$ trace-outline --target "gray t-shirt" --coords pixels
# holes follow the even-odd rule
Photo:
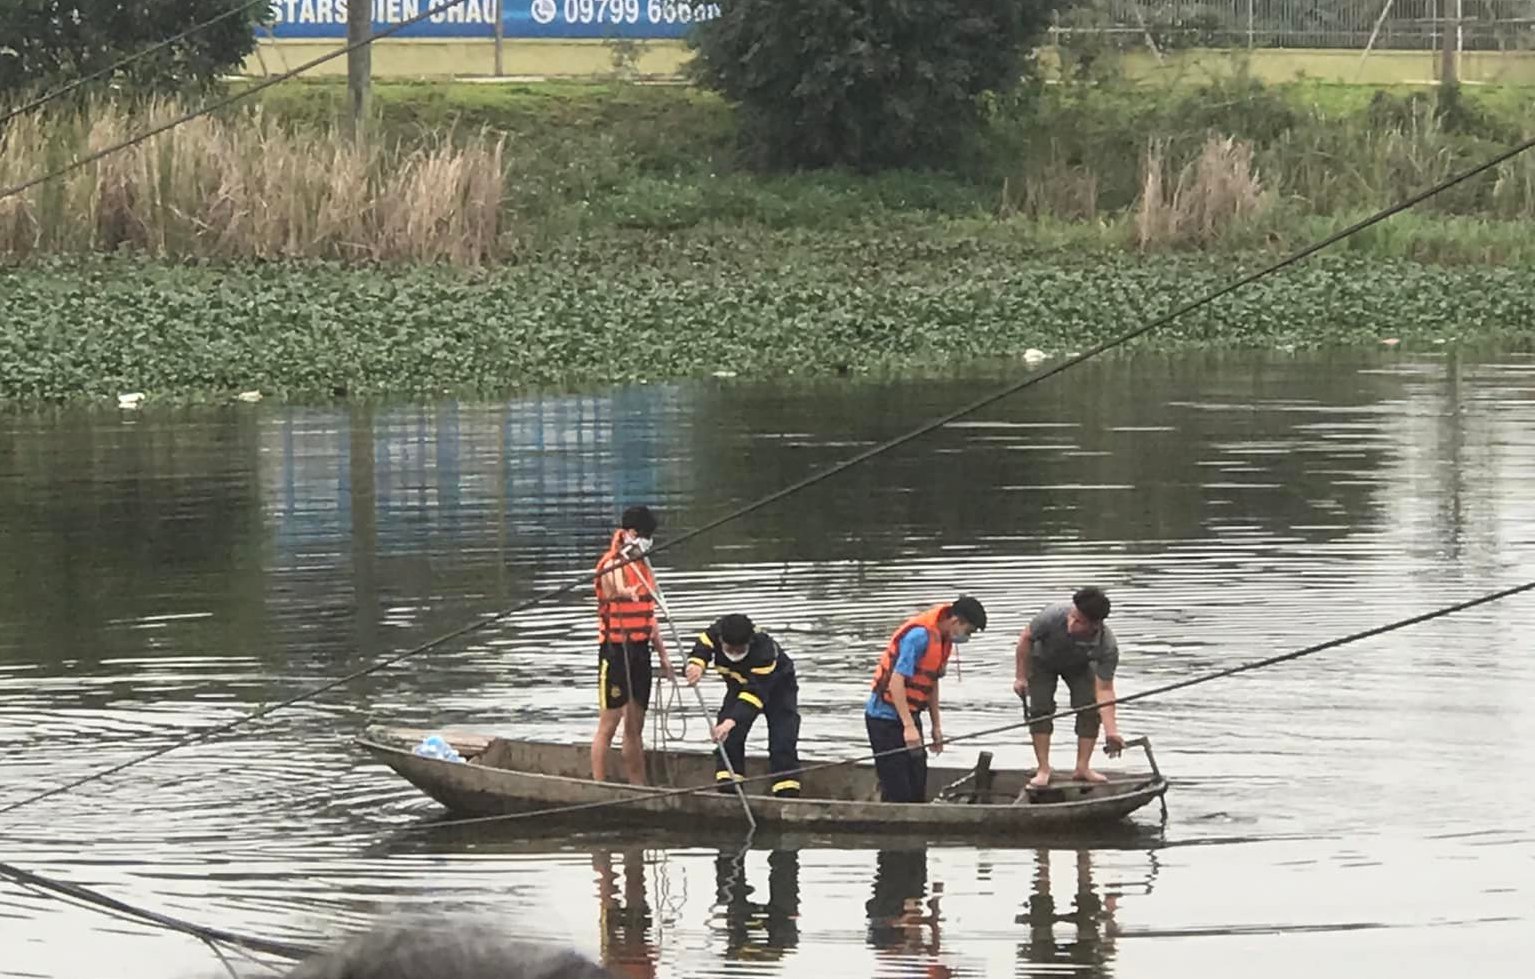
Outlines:
[[[1111,680],[1114,676],[1118,661],[1118,645],[1112,631],[1106,623],[1101,626],[1098,635],[1090,640],[1078,640],[1067,633],[1067,616],[1073,604],[1069,601],[1062,601],[1048,606],[1036,615],[1029,625],[1031,640],[1031,663],[1063,674],[1075,672],[1090,664],[1100,679]]]

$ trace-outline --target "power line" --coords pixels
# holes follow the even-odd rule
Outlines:
[[[273,0],[249,0],[244,4],[230,8],[215,16],[193,25],[182,32],[126,57],[107,67],[82,77],[54,91],[47,93],[0,116],[0,127],[19,116],[30,112],[67,95],[92,82],[112,75],[131,64],[152,55],[236,15],[241,14],[259,6],[269,5]]]
[[[79,158],[63,166],[0,191],[0,201],[24,192],[38,185],[65,175],[108,156],[129,148],[195,119],[215,112],[336,58],[381,39],[461,4],[466,0],[445,0],[419,14],[373,34],[369,37],[328,52],[287,71],[271,77],[220,100],[188,112],[134,136]]]
[[[295,961],[311,956],[315,950],[303,946],[240,934],[195,923],[132,905],[81,885],[55,880],[0,861],[0,876],[23,886],[46,892],[62,899],[78,901],[105,914],[130,918],[189,935],[205,941],[214,941]]]
[[[1296,650],[1162,685],[1121,697],[1060,711],[1050,715],[983,729],[943,739],[942,745],[1009,732],[1038,722],[1064,719],[1088,711],[1137,701],[1301,658],[1499,601],[1535,589],[1534,580],[1471,599]],[[426,830],[494,822],[507,822],[632,805],[717,790],[717,783],[704,783],[692,786],[633,795],[618,799],[556,807],[539,810],[432,822],[409,828]],[[866,755],[806,766],[791,771],[767,773],[742,779],[740,784],[792,777],[877,759],[910,750],[902,746]]]
[[[1126,344],[1239,289],[1274,274],[1350,236],[1487,171],[1535,147],[1535,138],[1528,139],[1475,167],[1452,176],[1403,201],[1382,210],[1272,264],[1207,293],[1147,323],[1099,343],[1082,352],[822,470],[703,524],[653,548],[651,554],[662,552],[743,517],[1039,383],[1096,356]],[[196,731],[172,743],[1,807],[0,816],[131,768],[178,749],[236,729],[271,714],[380,671],[499,622],[544,601],[560,596],[595,579],[595,573],[584,574],[497,613],[492,613],[441,636],[236,719]],[[644,557],[636,553],[611,565],[609,570],[623,567]],[[293,70],[292,75],[341,52],[336,52]],[[462,0],[453,1],[428,11],[423,17]],[[18,191],[0,192],[0,199]],[[46,178],[30,181],[22,190]]]

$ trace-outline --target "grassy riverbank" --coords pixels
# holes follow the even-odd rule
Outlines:
[[[1069,84],[996,109],[985,140],[958,150],[947,172],[755,174],[735,160],[730,114],[716,99],[685,88],[623,85],[380,85],[372,147],[356,152],[335,132],[344,90],[334,83],[282,85],[241,109],[0,206],[0,402],[97,398],[131,390],[176,397],[223,397],[249,388],[301,398],[354,394],[498,393],[529,385],[706,374],[718,370],[780,374],[916,369],[1020,355],[1031,346],[1058,355],[1113,334],[1492,154],[1535,126],[1526,93],[1482,90],[1445,105],[1429,94],[1312,85],[1270,89],[1238,78],[1209,87],[1159,90]],[[1518,160],[1146,340],[1153,345],[1249,346],[1461,342],[1527,343],[1535,320],[1535,157]],[[54,117],[7,130],[0,183],[27,176],[136,126],[120,107],[100,108],[90,119]]]
[[[0,274],[0,396],[13,401],[109,398],[125,390],[180,397],[226,398],[249,388],[306,401],[345,395],[494,395],[534,385],[701,376],[723,370],[757,377],[945,369],[973,362],[1018,361],[1031,346],[1058,357],[1121,331],[1239,273],[1251,259],[1208,256],[1048,256],[984,236],[936,238],[917,230],[905,237],[766,232],[753,241],[694,233],[658,240],[646,234],[553,252],[493,270],[347,268],[320,263],[178,265],[120,258],[56,261]],[[1527,346],[1535,316],[1535,278],[1522,269],[1475,266],[1441,267],[1337,255],[1316,260],[1226,299],[1139,342],[1139,347],[1306,347],[1402,340],[1402,349],[1435,349],[1468,339]]]
[[[716,98],[684,87],[617,84],[381,84],[377,90],[374,146],[354,151],[336,131],[345,89],[333,82],[291,83],[263,92],[247,107],[190,126],[0,206],[0,257],[21,258],[130,248],[172,257],[271,258],[497,263],[604,235],[701,229],[845,231],[978,221],[1038,247],[1086,251],[1284,251],[1472,166],[1535,130],[1535,102],[1520,90],[1471,89],[1446,102],[1430,91],[1313,85],[1271,87],[1240,77],[1198,87],[1059,85],[994,107],[988,132],[942,172],[760,174],[746,169],[735,156],[732,115]],[[1373,255],[1436,262],[1535,264],[1535,153],[1433,199],[1362,244]],[[12,123],[0,159],[0,184],[21,180],[177,110],[163,104],[133,116],[116,106],[97,106],[88,119],[54,116]]]

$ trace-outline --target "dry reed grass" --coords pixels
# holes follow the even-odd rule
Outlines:
[[[1143,159],[1142,190],[1137,202],[1133,225],[1138,247],[1209,246],[1231,231],[1244,227],[1268,209],[1273,199],[1256,170],[1252,144],[1229,137],[1209,136],[1198,155],[1170,179],[1165,146],[1153,141]]]
[[[306,258],[475,265],[498,257],[503,249],[504,140],[478,135],[456,144],[445,137],[425,146],[355,146],[335,130],[286,130],[256,107],[227,118],[201,118],[0,203],[0,256],[20,257],[49,252],[133,250],[155,255],[277,259]],[[10,186],[156,124],[182,111],[170,102],[155,102],[134,110],[117,103],[97,101],[80,112],[18,118],[0,136],[0,186]]]

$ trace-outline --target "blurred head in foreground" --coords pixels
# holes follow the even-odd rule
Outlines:
[[[517,940],[487,926],[442,923],[387,926],[360,936],[305,961],[286,974],[285,979],[614,979],[614,975],[571,949]]]

